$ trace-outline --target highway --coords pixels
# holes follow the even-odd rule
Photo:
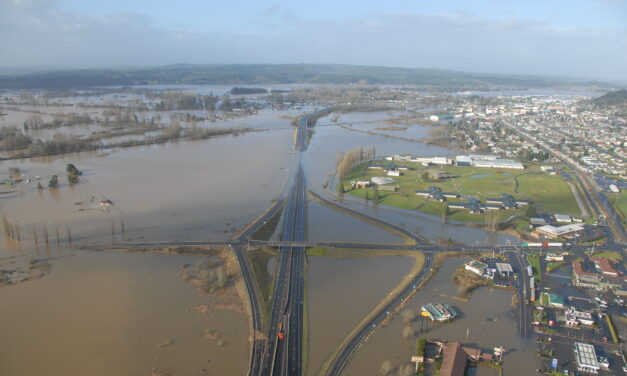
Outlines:
[[[298,161],[289,191],[282,218],[280,240],[288,244],[279,247],[279,265],[275,279],[275,285],[268,329],[269,343],[259,368],[261,375],[292,375],[299,376],[302,372],[302,352],[304,277],[304,259],[305,247],[292,244],[305,242],[306,233],[306,191],[304,174],[301,164],[301,152],[307,149],[309,128],[313,126],[318,118],[329,113],[334,109],[327,108],[301,117],[298,122],[295,148],[298,152]],[[279,339],[279,333],[285,335],[284,339]]]
[[[529,283],[530,277],[526,274],[527,264],[524,258],[519,251],[515,250],[503,251],[512,265],[517,265],[518,273],[519,312],[519,330],[522,337],[527,338],[529,335],[529,327],[531,320],[530,320],[532,313],[532,306],[526,303],[529,298],[530,300],[530,288]]]
[[[335,357],[331,360],[330,365],[325,375],[330,376],[339,376],[352,355],[359,346],[368,336],[372,332],[387,319],[392,312],[419,287],[420,283],[428,276],[434,265],[435,255],[426,253],[423,268],[417,276],[413,279],[387,304],[376,312],[373,317],[356,330],[353,336],[342,346]]]

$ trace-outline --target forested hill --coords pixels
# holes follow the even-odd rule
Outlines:
[[[627,89],[621,89],[623,90],[611,91],[600,97],[596,98],[592,100],[593,104],[601,107],[616,106],[627,106]]]
[[[544,77],[477,74],[433,69],[396,68],[347,65],[333,65],[295,64],[279,65],[261,64],[239,65],[184,65],[123,69],[98,69],[55,71],[15,75],[0,75],[0,88],[50,89],[59,88],[73,88],[103,86],[120,86],[162,84],[276,84],[303,83],[334,84],[368,83],[373,84],[415,85],[443,90],[449,90],[509,88],[517,89],[528,88],[546,88],[560,86],[584,86],[609,87],[606,83],[596,82],[576,82]]]

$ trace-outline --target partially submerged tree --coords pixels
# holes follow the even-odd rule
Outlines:
[[[59,184],[58,183],[58,177],[55,173],[50,179],[48,184],[49,188],[54,189],[58,188]]]
[[[79,182],[79,176],[82,175],[82,172],[76,168],[77,167],[73,164],[67,164],[66,169],[68,180],[70,184],[74,184]]]

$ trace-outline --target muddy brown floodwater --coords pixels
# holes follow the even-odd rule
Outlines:
[[[17,192],[0,197],[2,215],[19,229],[22,240],[21,244],[10,243],[2,231],[7,249],[32,246],[36,235],[42,250],[46,231],[50,242],[56,245],[57,232],[61,242],[66,242],[68,227],[74,244],[108,244],[125,241],[218,240],[229,238],[235,230],[250,222],[271,205],[271,200],[278,196],[286,181],[291,154],[291,133],[287,130],[222,137],[194,142],[176,142],[160,145],[123,149],[109,154],[83,153],[53,158],[7,161],[0,164],[1,175],[8,176],[8,167],[20,167],[22,174],[31,179],[30,184],[18,183]],[[65,167],[69,162],[75,164],[83,173],[79,184],[67,186]],[[62,186],[56,190],[47,190],[48,178],[58,173]],[[107,211],[102,211],[99,202],[107,198],[114,203]],[[37,175],[45,190],[37,191]]]
[[[474,291],[471,298],[467,303],[455,299],[458,287],[451,281],[451,274],[466,260],[462,259],[449,259],[444,261],[438,272],[426,286],[411,299],[405,307],[419,313],[420,306],[429,302],[449,304],[461,313],[461,317],[448,324],[434,324],[429,321],[429,331],[420,335],[421,322],[418,316],[410,326],[417,335],[407,339],[403,338],[403,329],[406,325],[402,316],[397,315],[385,326],[377,330],[357,351],[345,369],[344,376],[377,374],[384,360],[390,361],[396,367],[410,362],[411,357],[415,350],[416,337],[421,335],[428,339],[440,339],[465,343],[489,351],[496,346],[502,346],[507,350],[503,360],[504,374],[510,376],[531,376],[540,365],[535,355],[535,344],[530,340],[526,340],[519,336],[511,305],[511,293],[500,289],[483,287]],[[478,375],[496,375],[495,371],[488,368],[478,367]]]
[[[396,286],[411,269],[415,259],[410,257],[394,256],[385,257],[340,259],[321,257],[309,257],[308,276],[308,350],[309,358],[307,375],[316,375],[323,363],[346,335]]]
[[[153,369],[180,375],[226,374],[239,375],[247,373],[249,352],[247,317],[239,311],[225,310],[230,304],[214,306],[214,298],[199,295],[194,287],[181,279],[179,264],[192,264],[207,258],[188,256],[84,252],[77,250],[83,245],[120,243],[132,241],[215,240],[226,239],[269,207],[284,187],[292,157],[292,131],[287,129],[189,142],[179,142],[117,150],[106,153],[82,153],[49,158],[8,161],[0,163],[0,176],[7,178],[9,167],[19,167],[30,183],[18,183],[16,192],[0,196],[1,214],[19,234],[19,241],[0,232],[0,269],[23,273],[31,258],[51,266],[47,274],[19,284],[0,287],[0,375],[49,375],[53,376],[114,375],[149,375]],[[73,162],[83,173],[80,184],[67,186],[65,165]],[[61,186],[56,192],[47,188],[48,180],[54,173],[59,175]],[[102,211],[99,204],[102,199],[110,199],[114,205]],[[37,175],[45,189],[37,191]],[[74,249],[69,248],[68,227]]]
[[[210,374],[242,375],[247,369],[248,345],[248,325],[244,314],[230,310],[213,310],[203,313],[195,307],[210,306],[215,298],[199,295],[192,286],[181,279],[179,265],[194,263],[208,259],[207,257],[140,254],[124,254],[75,251],[75,255],[69,255],[51,260],[52,272],[40,280],[0,288],[0,375],[148,375],[153,368],[170,371],[175,375],[202,375],[203,368]]]

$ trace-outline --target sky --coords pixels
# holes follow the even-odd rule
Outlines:
[[[82,68],[161,65],[181,63],[203,64],[258,63],[326,63],[445,69],[470,72],[575,77],[627,82],[627,0],[524,0],[471,0],[461,1],[439,0],[342,0],[293,1],[213,0],[0,0],[0,67],[23,68]]]

